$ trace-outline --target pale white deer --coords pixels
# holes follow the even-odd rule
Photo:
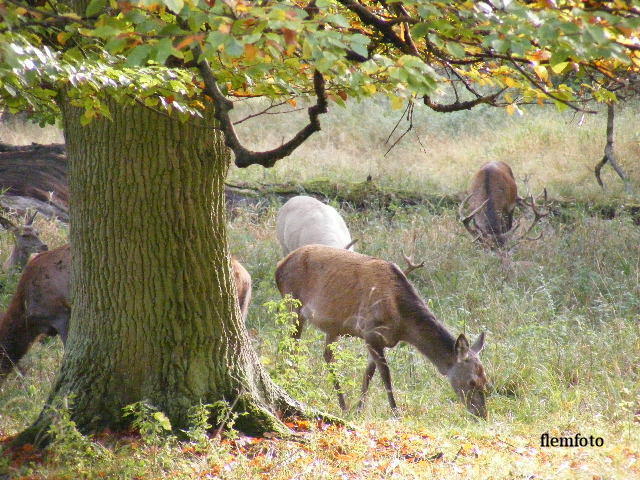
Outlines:
[[[296,196],[287,201],[278,212],[276,223],[277,237],[285,256],[292,251],[304,245],[319,244],[340,248],[353,250],[353,242],[346,224],[340,214],[332,207],[321,202],[313,197],[305,196]]]

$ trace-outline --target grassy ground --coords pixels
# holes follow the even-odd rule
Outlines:
[[[435,313],[455,332],[488,333],[483,361],[492,381],[489,422],[475,422],[455,399],[447,381],[411,347],[401,345],[390,351],[388,357],[402,419],[392,419],[379,378],[375,377],[364,414],[346,416],[353,428],[335,428],[322,424],[296,424],[306,442],[269,439],[230,438],[175,440],[147,432],[144,436],[100,437],[96,443],[76,436],[60,415],[59,439],[46,456],[28,449],[0,459],[0,476],[5,469],[14,478],[309,478],[586,478],[640,478],[640,229],[625,215],[609,221],[577,214],[569,223],[549,220],[544,241],[523,244],[507,266],[497,257],[472,245],[452,210],[436,215],[421,207],[358,211],[345,207],[342,211],[361,252],[400,262],[402,249],[427,265],[409,276]],[[463,116],[440,122],[442,142],[450,145],[450,164],[443,160],[426,162],[406,153],[406,162],[375,163],[373,174],[391,186],[441,189],[462,189],[470,171],[496,151],[515,158],[525,142],[532,161],[512,164],[530,167],[532,175],[543,175],[552,193],[592,199],[600,195],[586,172],[581,186],[568,181],[580,172],[578,158],[587,166],[600,156],[602,142],[594,127],[586,137],[578,127],[562,129],[563,122],[545,111],[526,120],[480,113],[463,122]],[[253,276],[254,296],[247,323],[261,358],[274,377],[299,399],[331,413],[340,413],[322,358],[322,338],[317,331],[308,328],[297,350],[287,349],[287,326],[276,322],[263,303],[279,298],[273,280],[274,265],[281,255],[274,236],[276,205],[261,205],[236,211],[230,223],[230,247]],[[23,363],[25,376],[12,376],[0,389],[0,435],[13,435],[35,418],[45,399],[61,357],[61,344],[57,339],[36,345]],[[367,162],[356,162],[356,149],[344,137],[323,163],[304,155],[265,174],[257,170],[233,171],[234,179],[256,181],[287,181],[322,175],[349,182],[367,175]],[[355,402],[365,363],[363,343],[355,338],[340,341],[338,370],[350,404]],[[546,431],[555,436],[592,435],[604,438],[603,448],[540,448],[540,435]],[[62,241],[64,233],[40,219],[49,245]],[[627,148],[619,157],[628,159],[639,148],[627,124]],[[464,142],[444,138],[465,126]],[[360,130],[352,132],[353,145],[368,135]],[[152,427],[158,423],[150,414],[141,420]],[[374,136],[383,135],[368,116]],[[3,237],[0,246],[3,259],[8,241]],[[10,292],[16,280],[3,278]],[[6,293],[0,297],[0,308],[9,301]],[[330,151],[318,146],[323,156]]]

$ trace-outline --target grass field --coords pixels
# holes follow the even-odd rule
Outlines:
[[[441,114],[416,107],[412,129],[385,157],[385,152],[408,126],[406,121],[401,122],[390,142],[385,143],[402,114],[402,110],[391,110],[383,101],[351,105],[347,111],[335,106],[322,121],[323,130],[316,134],[287,160],[268,170],[257,166],[232,171],[231,179],[247,179],[259,182],[276,182],[326,177],[348,181],[363,181],[368,175],[381,184],[401,188],[447,193],[466,189],[470,174],[487,161],[501,160],[510,164],[521,184],[525,178],[534,191],[546,186],[556,198],[570,198],[595,199],[617,197],[626,199],[620,184],[609,166],[603,170],[603,178],[609,189],[604,194],[594,180],[593,167],[602,158],[605,141],[606,113],[582,117],[571,112],[559,113],[552,109],[529,108],[523,116],[509,114],[488,107],[450,114]],[[306,112],[298,112],[296,116],[276,115],[242,123],[237,130],[252,148],[271,148],[278,145],[306,120]],[[627,171],[638,188],[640,180],[640,135],[636,127],[637,108],[620,109],[616,118],[615,142],[618,161]],[[237,115],[243,119],[246,111]]]
[[[392,419],[379,377],[374,377],[365,413],[347,415],[351,428],[336,428],[314,423],[295,424],[306,442],[236,437],[182,441],[151,434],[90,441],[78,436],[61,420],[58,440],[46,455],[28,450],[0,460],[0,471],[17,478],[300,478],[459,478],[584,479],[640,478],[640,228],[624,215],[608,221],[579,213],[570,219],[549,218],[544,240],[521,245],[507,266],[495,255],[472,245],[452,210],[436,215],[426,208],[392,205],[389,209],[358,211],[344,204],[341,209],[361,252],[401,263],[403,249],[427,265],[409,276],[435,313],[456,333],[463,331],[473,337],[486,330],[488,342],[482,357],[492,383],[487,423],[473,420],[456,400],[447,381],[412,348],[402,344],[388,353],[396,396],[402,412],[401,419]],[[380,105],[354,107],[340,125],[338,115],[330,117],[331,128],[291,160],[271,170],[233,170],[233,181],[277,182],[329,177],[338,182],[361,181],[369,174],[383,186],[442,192],[463,190],[471,172],[488,159],[503,159],[512,165],[523,188],[522,176],[530,175],[531,189],[546,185],[552,197],[584,199],[616,198],[621,202],[638,202],[638,198],[625,196],[613,176],[605,176],[611,190],[600,192],[589,169],[601,157],[603,119],[589,119],[583,127],[545,110],[520,119],[485,110],[468,116],[425,115],[417,126],[427,153],[410,137],[384,160],[381,142],[400,113],[385,113]],[[280,254],[274,232],[277,205],[265,203],[236,211],[228,229],[231,248],[253,276],[254,297],[247,322],[256,347],[270,373],[297,398],[326,412],[340,414],[322,357],[322,336],[310,327],[294,352],[286,347],[287,327],[277,323],[263,303],[279,299],[272,275]],[[0,389],[0,435],[13,435],[33,421],[46,398],[63,353],[59,339],[36,345],[22,364],[26,375],[10,377]],[[338,371],[350,404],[355,403],[366,358],[361,340],[343,339],[338,348]],[[638,187],[640,183],[639,140],[633,126],[634,111],[628,110],[619,116],[618,156]],[[567,448],[540,448],[540,435],[546,431],[553,436],[591,435],[604,438],[603,447]],[[65,232],[40,219],[46,241],[51,245],[63,243]],[[1,277],[7,286],[0,296],[0,308],[5,306],[17,279]],[[279,142],[279,136],[247,131],[254,139]],[[5,234],[0,240],[3,260],[9,243]]]

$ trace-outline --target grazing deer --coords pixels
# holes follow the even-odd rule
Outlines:
[[[15,293],[6,312],[0,318],[0,385],[11,370],[26,353],[36,338],[41,335],[54,336],[59,334],[64,344],[66,343],[70,313],[70,276],[71,256],[70,245],[65,246],[37,255],[27,265],[20,279]],[[242,317],[245,321],[251,297],[251,277],[245,268],[232,256],[231,265]]]
[[[362,409],[371,378],[378,368],[386,389],[390,406],[395,411],[397,407],[393,394],[389,367],[384,355],[384,349],[394,347],[400,340],[413,345],[435,365],[439,372],[447,377],[455,392],[463,401],[470,412],[483,418],[487,415],[484,392],[487,381],[479,355],[484,345],[484,332],[471,347],[464,333],[456,338],[438,321],[401,270],[393,263],[345,250],[319,245],[310,245],[299,248],[280,261],[276,270],[276,283],[282,296],[289,294],[301,302],[298,312],[298,326],[294,336],[300,338],[305,321],[310,322],[326,334],[324,357],[330,368],[334,358],[331,346],[340,336],[348,335],[362,338],[367,346],[369,359],[365,374],[358,408]],[[338,381],[333,379],[340,407],[346,411],[346,403]]]
[[[22,271],[32,253],[36,253],[45,251],[49,248],[40,240],[38,231],[32,224],[38,212],[36,211],[32,214],[26,216],[23,225],[18,226],[6,217],[0,216],[0,224],[14,235],[14,247],[11,253],[3,265],[3,269],[6,273],[12,270]]]
[[[321,202],[313,197],[305,196],[296,196],[287,201],[278,212],[276,223],[277,237],[285,256],[292,251],[304,245],[315,244],[320,244],[353,250],[353,241],[344,220],[334,208]]]
[[[504,245],[508,234],[513,226],[513,215],[518,199],[516,182],[511,168],[505,162],[489,162],[482,166],[472,179],[470,193],[460,207],[460,213],[468,201],[471,213],[462,219],[463,224],[476,239],[486,242],[491,239],[498,248]]]
[[[511,248],[526,236],[540,219],[548,215],[537,208],[532,196],[527,201],[518,196],[516,182],[511,168],[503,161],[485,163],[473,177],[469,194],[461,204],[459,209],[460,220],[476,241],[480,241],[491,248],[504,248],[510,242]],[[529,207],[535,215],[531,224],[526,229],[515,235],[519,223],[513,221],[514,210],[517,205],[521,207]],[[464,215],[464,210],[468,202],[471,213]],[[543,193],[546,204],[546,188]]]

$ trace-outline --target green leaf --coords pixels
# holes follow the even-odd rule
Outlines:
[[[214,31],[209,34],[206,41],[211,47],[213,50],[217,50],[220,45],[224,44],[227,39],[228,35],[218,31]]]
[[[430,27],[428,24],[424,23],[418,23],[411,28],[411,33],[413,37],[417,39],[418,38],[424,37],[429,33]]]
[[[565,103],[555,100],[553,102],[556,107],[556,109],[559,111],[557,112],[562,112],[568,109],[568,107]]]
[[[126,64],[128,66],[136,66],[143,65],[147,59],[151,52],[152,48],[150,45],[139,45],[134,48],[127,57]]]
[[[87,17],[92,17],[104,11],[106,6],[106,0],[91,0],[86,9],[85,13]]]
[[[453,56],[457,58],[464,58],[466,54],[463,46],[457,43],[453,42],[447,42],[446,44],[446,48],[449,53]]]
[[[444,42],[441,37],[435,34],[431,33],[428,36],[429,41],[439,48],[441,48],[444,46]]]
[[[105,49],[110,52],[114,54],[121,53],[125,49],[127,42],[127,38],[117,37],[112,37],[105,45]]]
[[[225,44],[225,50],[224,48],[225,53],[231,57],[240,57],[244,52],[244,45],[240,42],[234,38],[230,38]]]
[[[156,47],[157,49],[155,56],[155,60],[160,64],[164,64],[168,57],[172,54],[174,49],[172,42],[170,38],[162,38],[158,43]]]
[[[179,13],[182,9],[184,6],[184,0],[163,0],[163,2],[169,10],[170,10],[175,13]]]
[[[329,15],[324,19],[328,23],[333,23],[333,24],[344,28],[348,28],[349,24],[347,20],[346,20],[344,16],[337,14],[331,14],[333,15]]]
[[[122,30],[113,27],[108,25],[104,25],[97,28],[91,32],[91,35],[99,38],[108,39],[112,39],[122,33]]]
[[[552,69],[554,73],[558,74],[562,73],[569,64],[569,62],[561,62],[553,65],[551,65],[551,69]]]
[[[171,430],[171,424],[169,420],[166,415],[162,412],[157,411],[153,413],[153,417],[164,430],[169,431]]]

